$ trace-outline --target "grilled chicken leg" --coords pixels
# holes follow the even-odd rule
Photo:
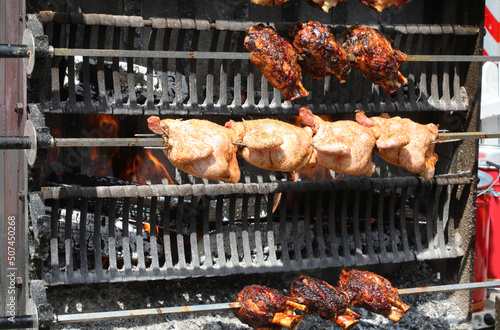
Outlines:
[[[353,306],[357,306],[362,307],[368,310],[384,316],[394,322],[399,321],[404,314],[410,307],[402,302],[398,295],[398,290],[392,286],[390,282],[383,277],[368,271],[353,270],[348,271],[342,270],[342,274],[338,283],[339,289],[346,293],[349,297]]]
[[[214,180],[222,181],[232,183],[237,183],[240,178],[240,170],[238,166],[236,155],[237,147],[232,144],[235,140],[234,132],[224,127],[206,120],[201,120],[193,119],[184,121],[180,120],[168,119],[160,120],[160,118],[155,116],[148,117],[148,126],[154,133],[163,135],[165,139],[165,153],[172,165],[185,172],[194,176]]]
[[[276,88],[282,92],[285,100],[290,101],[309,95],[307,91],[302,84],[302,72],[298,62],[298,57],[297,53],[290,43],[278,35],[274,29],[257,25],[249,28],[244,42],[247,49],[250,53],[250,62],[260,70],[268,81]]]

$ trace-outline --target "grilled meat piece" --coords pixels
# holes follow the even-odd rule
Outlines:
[[[303,128],[281,121],[272,119],[260,119],[240,122],[228,121],[225,126],[235,132],[237,142],[241,144],[240,154],[246,161],[255,166],[266,170],[287,172],[294,171],[304,171],[310,169],[316,164],[316,160],[312,143],[312,131],[309,127]]]
[[[306,0],[307,3],[316,8],[321,8],[324,12],[328,12],[331,7],[335,7],[338,3],[342,2],[346,2],[349,0]]]
[[[206,120],[201,120],[193,119],[184,121],[171,119],[160,120],[160,118],[155,116],[148,117],[148,126],[154,133],[163,135],[165,140],[165,153],[172,165],[185,172],[194,176],[208,179],[233,183],[237,183],[240,178],[240,170],[238,166],[236,155],[237,147],[232,144],[235,139],[234,132],[224,127]]]
[[[250,2],[258,5],[267,6],[276,6],[280,5],[289,1],[290,0],[250,0]]]
[[[410,0],[360,0],[363,4],[367,6],[375,9],[379,12],[380,12],[386,8],[391,6],[395,6],[399,9],[400,8],[404,5],[412,1]]]
[[[351,175],[359,175],[364,174],[371,177],[375,170],[375,165],[371,159],[373,149],[375,145],[375,138],[371,130],[353,121],[346,120],[333,122],[328,122],[315,115],[306,107],[302,107],[299,111],[299,117],[302,124],[311,127],[314,133],[313,140],[318,165],[325,167],[339,173]]]
[[[357,324],[360,315],[354,312],[348,308],[351,304],[349,296],[344,292],[319,279],[306,276],[300,276],[291,283],[291,296],[297,298],[298,302],[304,304],[307,308],[309,314],[317,314],[323,318],[333,321],[343,328],[348,329]]]
[[[302,84],[302,72],[298,62],[298,57],[297,53],[290,43],[278,35],[274,29],[257,25],[249,28],[247,31],[244,43],[246,48],[250,53],[250,62],[259,69],[265,77],[273,86],[281,91],[284,96],[285,100],[291,101],[308,95],[307,91]]]
[[[402,302],[398,295],[398,290],[392,286],[390,282],[383,277],[368,271],[362,271],[353,269],[347,272],[343,268],[338,284],[340,290],[348,294],[353,306],[357,306],[362,307],[368,310],[384,316],[394,322],[399,321],[404,314],[410,307]]]
[[[238,294],[236,301],[241,303],[241,307],[233,313],[242,322],[256,329],[280,329],[284,327],[291,329],[295,329],[302,320],[304,316],[298,315],[293,315],[293,311],[297,308],[303,311],[307,311],[306,306],[297,303],[296,299],[282,295],[278,291],[264,286],[256,285],[247,285]]]
[[[408,81],[399,71],[400,64],[405,61],[407,55],[400,51],[393,43],[373,29],[362,26],[353,26],[340,34],[339,40],[346,51],[350,54],[354,55],[355,61],[351,64],[362,71],[374,83],[379,85],[385,93],[391,93],[400,88],[401,84],[398,80],[398,77],[405,85]]]
[[[293,45],[303,60],[298,60],[303,72],[316,79],[321,79],[329,75],[335,75],[340,82],[344,83],[350,71],[350,60],[347,53],[336,40],[330,29],[318,22],[310,21],[306,23],[302,22],[297,23],[294,28],[290,31],[290,36],[293,40]]]
[[[411,172],[420,174],[425,179],[429,180],[434,176],[435,166],[439,156],[434,152],[434,143],[438,136],[438,129],[437,125],[431,123],[426,125],[419,124],[409,119],[403,119],[397,116],[390,118],[388,114],[367,118],[364,112],[358,110],[356,114],[356,121],[360,124],[371,129],[376,139],[376,147],[375,152],[388,162],[394,165],[399,166]]]

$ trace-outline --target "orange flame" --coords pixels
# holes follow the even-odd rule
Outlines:
[[[127,169],[119,177],[126,180],[132,180],[137,182],[141,184],[145,184],[150,183],[154,180],[161,180],[162,178],[166,178],[170,184],[174,184],[174,182],[170,176],[167,170],[160,160],[153,155],[151,151],[146,149],[145,152],[144,157],[137,155],[135,157],[127,159]]]
[[[97,132],[92,131],[93,135],[97,135],[98,138],[116,138],[118,135],[118,131],[119,127],[117,119],[110,115],[104,115],[98,114],[89,116],[89,122]],[[119,147],[102,148],[92,147],[90,154],[90,159],[102,166],[98,166],[96,170],[96,175],[104,176],[112,174],[112,168],[113,158],[119,154]],[[99,156],[104,155],[104,158]]]

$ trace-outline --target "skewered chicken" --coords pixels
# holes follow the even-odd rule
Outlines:
[[[314,150],[312,143],[312,130],[308,127],[304,128],[298,127],[282,121],[270,119],[259,119],[240,122],[228,121],[225,126],[235,132],[237,142],[242,145],[240,152],[241,156],[248,162],[257,167],[268,170],[288,172],[293,171],[304,171],[311,168],[315,165],[316,161]]]
[[[372,132],[367,128],[353,121],[343,120],[345,121],[328,122],[315,115],[306,107],[302,107],[299,111],[300,120],[303,125],[310,126],[314,132],[313,141],[318,165],[325,167],[339,173],[354,175],[359,175],[364,174],[371,177],[375,170],[375,165],[371,159],[372,151],[375,145],[375,138]]]
[[[278,35],[274,29],[257,25],[249,28],[247,31],[244,43],[246,48],[250,53],[250,62],[259,69],[265,77],[273,86],[281,91],[286,101],[294,100],[308,95],[307,91],[302,84],[302,72],[298,62],[298,57],[297,53],[290,43]]]
[[[244,323],[256,329],[281,329],[282,326],[290,329],[294,329],[299,325],[303,318],[301,315],[292,315],[294,310],[298,309],[303,311],[307,311],[307,307],[296,302],[296,299],[282,295],[276,290],[266,287],[258,285],[245,286],[238,294],[236,301],[241,303],[241,307],[234,312],[235,316]]]
[[[385,160],[390,163],[401,167],[411,172],[420,174],[424,178],[428,180],[434,176],[435,166],[439,156],[434,152],[434,143],[438,136],[438,127],[434,124],[423,125],[410,120],[397,117],[390,118],[387,114],[382,114],[381,116],[368,118],[363,112],[358,110],[356,114],[356,121],[360,124],[371,129],[376,139],[376,147],[375,151]]]
[[[164,152],[172,164],[179,169],[194,176],[208,179],[234,183],[238,182],[240,178],[240,170],[238,166],[236,155],[237,147],[231,143],[235,141],[235,136],[234,132],[224,127],[206,120],[199,120],[195,119],[183,121],[179,120],[169,119],[160,120],[160,118],[155,116],[148,117],[148,126],[153,132],[164,136],[166,148]]]
[[[290,0],[249,0],[253,3],[258,5],[269,6],[277,6],[289,1]]]
[[[402,52],[391,42],[376,31],[376,30],[363,26],[353,26],[340,34],[339,39],[342,45],[348,53],[354,55],[355,59],[352,65],[362,71],[367,77],[380,86],[385,93],[391,93],[396,91],[401,85],[398,78],[406,85],[407,80],[399,70],[400,64],[405,61],[407,55]]]
[[[345,293],[325,282],[317,279],[306,276],[301,276],[291,283],[291,296],[297,298],[298,302],[307,306],[308,314],[315,313],[326,319],[333,321],[343,328],[348,329],[357,324],[360,315],[354,312],[348,308],[351,304],[349,296]]]
[[[404,314],[410,307],[402,302],[398,295],[398,290],[392,286],[390,282],[383,277],[368,271],[353,270],[348,271],[342,270],[342,274],[338,283],[340,290],[348,294],[353,306],[357,306],[362,307],[368,310],[384,316],[394,322],[399,321]]]
[[[410,0],[360,0],[363,4],[367,6],[376,9],[379,13],[383,10],[388,7],[395,6],[399,9],[400,8],[404,5],[412,1]]]
[[[344,83],[350,71],[350,60],[347,53],[336,40],[334,36],[327,27],[318,22],[310,21],[306,23],[302,22],[297,23],[294,28],[289,32],[290,36],[293,40],[293,45],[302,59],[298,60],[303,72],[316,79],[322,79],[329,75],[335,75],[340,82]]]

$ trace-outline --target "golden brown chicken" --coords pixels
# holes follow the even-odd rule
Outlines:
[[[280,90],[287,101],[294,100],[308,95],[307,91],[302,84],[302,72],[298,62],[298,57],[297,53],[290,43],[278,35],[274,29],[258,25],[248,28],[244,43],[246,48],[250,53],[250,62],[259,69],[270,83],[276,88]]]
[[[252,4],[253,3],[258,5],[267,6],[277,6],[289,1],[290,0],[250,0]]]
[[[346,2],[349,0],[306,0],[307,3],[316,8],[321,8],[324,12],[328,12],[331,7],[335,7],[338,3],[342,2]]]
[[[367,128],[353,121],[344,120],[342,121],[328,122],[315,115],[306,107],[302,107],[299,111],[300,122],[304,125],[311,127],[314,133],[313,140],[313,145],[316,152],[317,164],[336,172],[351,175],[359,175],[364,174],[371,177],[375,170],[375,165],[371,159],[373,149],[375,145],[375,138],[372,132]]]
[[[398,79],[399,78],[403,84],[407,84],[407,80],[399,70],[400,64],[405,61],[407,55],[400,51],[393,43],[373,29],[362,26],[354,26],[341,33],[339,39],[345,50],[355,58],[352,65],[362,71],[367,77],[380,86],[385,93],[393,93],[402,86]]]
[[[420,174],[424,178],[428,180],[434,176],[435,166],[439,156],[434,152],[434,143],[438,136],[438,127],[434,124],[423,125],[415,122],[409,119],[403,119],[397,116],[391,118],[386,114],[369,118],[363,112],[358,110],[356,114],[356,121],[360,124],[371,129],[376,139],[376,152],[385,160],[390,163],[401,167],[411,172]]]
[[[302,59],[298,60],[303,72],[316,79],[322,79],[329,75],[335,75],[340,82],[344,83],[350,71],[350,60],[347,53],[336,40],[329,28],[318,22],[312,21],[306,22],[298,22],[290,32],[290,36],[293,40],[293,45]]]
[[[309,314],[317,314],[323,318],[333,321],[344,329],[348,329],[359,323],[357,319],[361,316],[349,309],[351,302],[348,294],[340,290],[321,280],[305,276],[301,276],[291,283],[291,296],[297,298],[298,302],[304,304],[307,308]]]
[[[281,121],[272,119],[258,119],[239,122],[230,121],[226,123],[226,127],[234,131],[237,137],[237,142],[242,145],[240,152],[241,155],[246,161],[255,166],[266,170],[287,172],[296,171],[304,171],[313,167],[316,163],[314,148],[312,144],[312,131],[309,127],[303,128]]]
[[[398,8],[399,9],[404,5],[412,1],[410,0],[360,0],[363,4],[367,6],[376,9],[379,13],[383,10],[388,7],[394,6]]]
[[[256,329],[280,329],[283,327],[294,329],[301,323],[303,316],[299,315],[293,315],[293,311],[296,309],[307,311],[306,306],[297,303],[296,299],[282,295],[278,291],[264,286],[256,285],[248,285],[241,290],[236,298],[236,302],[240,302],[241,306],[239,309],[234,311],[235,316],[244,323]]]
[[[217,180],[232,183],[237,183],[240,178],[240,170],[238,166],[236,155],[237,147],[232,144],[236,138],[234,132],[224,127],[206,120],[201,120],[193,119],[184,121],[180,120],[168,119],[160,120],[160,118],[155,116],[148,117],[148,126],[154,133],[163,135],[165,139],[165,153],[172,165],[185,172],[194,176],[204,178],[211,180]]]
[[[362,307],[368,310],[384,316],[394,322],[398,322],[401,318],[410,307],[402,302],[398,295],[398,290],[392,286],[390,282],[383,277],[368,271],[352,270],[347,272],[343,268],[342,274],[338,283],[339,289],[348,294],[351,301],[352,306],[357,306]]]

